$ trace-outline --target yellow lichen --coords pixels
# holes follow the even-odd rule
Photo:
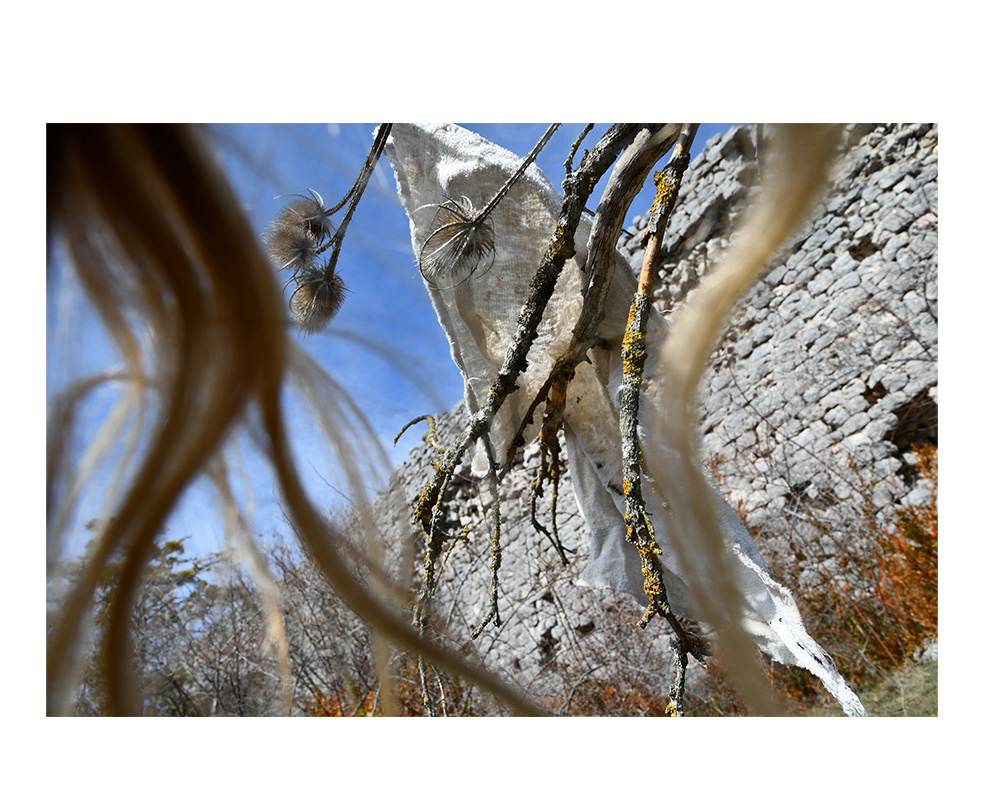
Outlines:
[[[654,211],[660,208],[667,213],[670,210],[677,191],[679,187],[679,181],[664,170],[654,174],[654,183],[657,188],[657,192],[654,201],[652,210]]]
[[[647,355],[645,347],[645,337],[641,330],[641,315],[639,311],[642,301],[637,295],[630,305],[626,328],[623,340],[622,354],[623,360],[623,376],[634,381],[641,381]]]

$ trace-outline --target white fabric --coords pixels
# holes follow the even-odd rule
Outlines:
[[[621,454],[618,420],[618,394],[621,383],[621,340],[636,281],[626,261],[619,255],[599,335],[606,342],[589,353],[591,364],[580,365],[568,391],[565,426],[571,478],[578,506],[591,531],[589,558],[579,584],[628,591],[643,605],[647,603],[638,553],[625,539]],[[479,265],[476,275],[455,286],[427,283],[431,299],[465,382],[465,399],[473,411],[483,402],[516,331],[518,316],[527,298],[529,282],[552,238],[562,199],[540,170],[533,165],[494,211],[495,263],[482,275],[486,263]],[[488,201],[522,162],[519,157],[458,126],[397,124],[384,150],[394,169],[399,195],[409,216],[413,247],[416,255],[430,233],[435,204],[466,195],[477,209]],[[802,666],[817,675],[850,715],[864,715],[863,707],[820,647],[807,635],[790,592],[769,577],[763,560],[737,515],[715,489],[720,528],[734,555],[745,612],[743,627],[765,653],[782,663]],[[496,456],[502,459],[521,419],[557,356],[567,348],[580,309],[590,222],[585,218],[577,231],[575,260],[565,266],[549,303],[516,393],[509,397],[492,424],[491,435]],[[650,494],[646,502],[658,542],[662,545],[667,595],[674,612],[691,618],[706,619],[695,606],[671,544],[658,502]],[[649,317],[647,348],[650,365],[656,359],[668,325],[655,310]],[[656,388],[650,379],[640,400],[640,424],[650,424]],[[478,451],[472,468],[479,476],[489,472],[485,452]],[[536,424],[526,434],[535,436]]]

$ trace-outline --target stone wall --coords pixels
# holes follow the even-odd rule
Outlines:
[[[728,498],[744,514],[763,551],[806,584],[815,580],[814,568],[788,550],[790,540],[829,540],[819,554],[835,562],[837,529],[851,529],[861,495],[872,495],[877,506],[916,501],[925,493],[915,476],[911,445],[937,442],[937,128],[933,125],[862,125],[848,127],[845,150],[826,197],[803,229],[780,250],[770,268],[734,310],[729,327],[702,382],[705,460]],[[500,596],[503,624],[469,642],[466,635],[486,616],[489,586],[489,496],[463,474],[457,482],[449,515],[469,530],[469,539],[455,546],[443,571],[436,619],[449,634],[464,635],[465,648],[537,695],[571,693],[585,676],[621,669],[613,649],[634,653],[632,670],[649,672],[660,685],[668,682],[664,632],[658,621],[644,634],[631,625],[640,610],[620,594],[583,589],[573,585],[587,550],[587,525],[580,519],[568,479],[562,480],[557,509],[561,542],[573,551],[569,568],[530,525],[529,488],[537,462],[535,446],[527,449],[525,469],[510,475],[502,486],[503,518]],[[669,320],[731,243],[739,216],[759,187],[757,145],[768,145],[768,128],[739,127],[712,139],[689,168],[664,243],[664,264],[654,300]],[[393,477],[390,494],[377,501],[382,520],[405,524],[407,504],[429,476],[433,450],[423,443]],[[645,217],[639,217],[619,248],[638,271],[643,256]],[[467,418],[461,405],[439,421],[439,436],[449,443]],[[806,506],[828,518],[833,531],[822,533],[796,513]],[[538,503],[538,521],[549,524],[549,498]]]

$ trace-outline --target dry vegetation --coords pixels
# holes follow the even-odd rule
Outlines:
[[[828,649],[873,715],[936,715],[936,662],[914,665],[911,655],[937,635],[937,450],[932,445],[915,448],[918,471],[927,492],[921,503],[878,509],[869,501],[860,505],[853,539],[840,539],[836,562],[820,555],[820,539],[792,545],[802,564],[821,567],[814,583],[797,591],[805,624]],[[149,715],[259,715],[279,713],[282,693],[274,654],[267,646],[260,600],[246,572],[219,570],[219,555],[195,560],[184,558],[180,542],[167,542],[157,550],[133,619],[135,654]],[[268,547],[287,628],[291,668],[292,714],[319,716],[369,716],[383,714],[369,628],[346,609],[303,552],[281,542]],[[536,697],[553,714],[581,716],[660,716],[666,713],[665,689],[673,664],[652,633],[637,629],[635,606],[613,594],[600,600],[607,618],[602,631],[585,632],[576,649],[542,649],[543,672],[564,689]],[[747,709],[728,683],[719,655],[705,669],[691,669],[690,714],[711,716],[746,715]],[[803,669],[764,664],[774,689],[795,714],[838,715],[817,680]],[[498,701],[468,684],[435,669],[430,690],[439,711],[454,716],[498,715],[506,711]],[[92,661],[99,645],[99,626],[111,609],[114,574],[109,572],[100,592],[94,637],[75,704],[75,714],[103,714],[102,687]],[[417,663],[399,651],[388,659],[390,683],[403,716],[423,714]],[[479,656],[474,644],[448,626],[438,637],[474,658]],[[821,534],[832,531],[820,516],[812,519]],[[796,577],[781,578],[792,585]]]

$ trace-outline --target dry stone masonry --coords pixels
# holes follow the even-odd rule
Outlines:
[[[801,584],[815,582],[817,569],[788,550],[790,540],[826,540],[818,553],[836,563],[837,529],[849,529],[861,494],[872,495],[877,506],[918,502],[926,493],[916,478],[912,445],[936,442],[938,392],[937,287],[937,130],[935,125],[860,124],[848,127],[845,153],[834,173],[826,197],[803,229],[780,250],[768,271],[739,304],[701,385],[706,465],[732,503],[743,515],[766,555],[788,563]],[[626,596],[575,586],[589,539],[567,479],[561,481],[557,518],[562,545],[571,550],[569,567],[531,525],[529,495],[538,461],[535,445],[527,448],[524,468],[509,475],[502,486],[502,567],[499,574],[502,628],[490,627],[473,642],[466,637],[488,612],[491,498],[461,471],[448,511],[449,524],[468,528],[468,539],[456,544],[446,557],[434,621],[476,656],[539,696],[574,692],[587,674],[597,678],[626,666],[616,664],[615,649],[645,654],[632,665],[655,688],[669,685],[665,630],[655,621],[645,633],[632,626],[640,611]],[[664,243],[663,268],[653,300],[671,321],[706,272],[729,249],[741,214],[759,187],[758,147],[769,144],[768,128],[737,127],[711,140],[689,167]],[[379,518],[412,544],[406,507],[429,477],[435,450],[423,443],[394,475],[389,493],[376,502]],[[638,272],[643,258],[645,217],[639,217],[619,248]],[[468,420],[463,404],[439,419],[438,436],[448,444]],[[796,513],[807,505],[824,513],[832,528],[822,533]],[[537,503],[537,521],[550,527],[549,496]]]
[[[848,499],[853,492],[847,480],[836,481],[850,460],[877,475],[876,503],[884,504],[899,497],[914,482],[910,445],[936,441],[937,379],[937,135],[935,126],[866,126],[849,129],[850,148],[821,207],[734,312],[729,329],[704,380],[703,421],[706,453],[732,502],[741,501],[751,527],[763,526],[801,493]],[[712,140],[684,178],[683,194],[668,232],[666,265],[656,301],[671,319],[706,269],[722,256],[757,177],[753,129],[735,128],[719,140]],[[641,232],[623,247],[635,267],[642,265]],[[829,479],[833,489],[822,490],[820,479]]]

